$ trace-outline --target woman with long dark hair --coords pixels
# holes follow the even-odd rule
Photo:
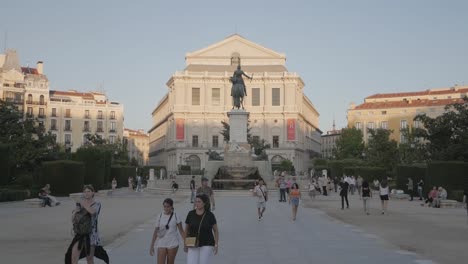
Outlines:
[[[301,198],[301,193],[299,189],[299,187],[297,183],[293,183],[291,186],[291,188],[289,198],[289,202],[292,206],[292,220],[295,221],[296,219],[299,202]]]
[[[154,231],[150,247],[150,255],[154,257],[155,249],[154,250],[156,241],[157,255],[157,264],[174,264],[176,255],[178,251],[179,245],[179,241],[177,232],[178,230],[182,238],[185,238],[185,233],[183,229],[181,220],[178,216],[174,210],[173,203],[173,199],[168,198],[163,201],[163,210],[158,217],[158,221]]]
[[[210,204],[209,197],[203,193],[196,196],[195,203],[195,209],[190,211],[187,216],[185,223],[186,223],[185,232],[187,238],[195,238],[195,244],[188,244],[188,239],[185,240],[184,252],[188,252],[187,259],[187,264],[209,264],[213,255],[217,254],[218,250],[219,233],[216,219],[214,215],[210,210]]]
[[[388,182],[386,178],[384,178],[381,182],[379,188],[380,199],[381,199],[382,213],[383,215],[387,211],[389,196],[389,189]]]

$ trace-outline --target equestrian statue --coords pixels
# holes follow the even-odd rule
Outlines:
[[[242,109],[244,109],[243,102],[244,96],[247,96],[246,87],[242,76],[244,76],[251,80],[252,80],[253,76],[253,74],[251,78],[247,75],[241,70],[241,66],[239,64],[236,71],[234,71],[233,76],[229,79],[232,83],[231,95],[233,99],[233,105],[232,109],[236,108],[239,109],[242,107]]]

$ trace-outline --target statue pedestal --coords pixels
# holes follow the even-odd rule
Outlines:
[[[228,112],[227,111],[228,118],[229,116],[230,134],[230,139],[229,143],[234,143],[232,142],[239,144],[247,143],[247,125],[248,121],[249,113],[242,109],[234,109]],[[250,147],[249,150],[250,152]]]

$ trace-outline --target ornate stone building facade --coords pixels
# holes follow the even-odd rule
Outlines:
[[[51,131],[56,137],[57,142],[65,146],[67,150],[75,151],[86,142],[85,135],[89,133],[99,135],[110,142],[115,142],[123,137],[123,104],[109,101],[104,94],[96,92],[83,93],[75,91],[59,91],[49,90],[49,81],[43,70],[43,62],[38,62],[36,68],[26,67],[21,67],[17,53],[13,50],[7,50],[5,54],[0,54],[0,99],[14,103],[18,108],[27,117],[37,118],[38,122],[45,126],[46,130]]]
[[[442,114],[446,105],[455,103],[462,102],[464,97],[468,95],[468,86],[455,86],[453,87],[434,89],[430,89],[423,91],[398,93],[376,94],[365,98],[363,103],[356,106],[352,103],[347,112],[348,127],[355,127],[363,130],[364,140],[367,144],[370,135],[367,130],[367,128],[375,129],[380,128],[388,129],[392,130],[391,139],[395,140],[399,143],[405,143],[407,140],[401,130],[408,128],[420,127],[423,124],[413,119],[419,114],[424,113],[431,117],[435,117]]]
[[[128,154],[129,159],[135,158],[140,166],[144,166],[148,165],[149,141],[149,135],[142,130],[134,130],[125,128],[123,134],[124,139],[127,144],[127,148]]]
[[[204,168],[208,158],[206,152],[210,150],[223,151],[224,144],[221,132],[223,128],[221,122],[229,120],[226,114],[232,107],[231,90],[232,85],[229,78],[240,63],[244,72],[254,79],[250,81],[246,79],[247,97],[243,99],[245,108],[250,114],[251,135],[265,140],[272,145],[267,151],[269,161],[274,165],[285,159],[291,160],[297,171],[306,171],[311,165],[311,159],[320,154],[320,136],[321,132],[318,128],[319,114],[312,103],[303,93],[305,84],[297,73],[289,72],[285,66],[286,56],[252,42],[238,35],[233,35],[208,47],[186,55],[186,68],[173,74],[167,83],[168,92],[159,102],[152,113],[153,127],[149,130],[150,138],[150,165],[166,166],[168,171],[176,171],[180,165],[189,165],[194,169]]]

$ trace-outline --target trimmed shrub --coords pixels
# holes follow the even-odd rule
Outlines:
[[[0,202],[13,201],[19,201],[24,200],[30,197],[30,191],[28,190],[5,189],[4,189],[0,189]]]
[[[85,148],[79,148],[74,156],[74,160],[83,162],[85,165],[85,173],[84,180],[85,184],[92,184],[96,191],[106,187],[106,178],[110,178],[110,164],[109,159],[111,159],[111,152],[98,147],[87,147]]]
[[[418,190],[417,189],[417,184],[421,178],[424,182],[423,194],[426,194],[430,188],[426,176],[427,166],[422,164],[420,165],[401,165],[397,166],[396,171],[396,187],[401,190],[407,190],[408,178],[412,178],[414,186],[414,191]]]
[[[11,145],[9,144],[0,144],[0,185],[5,185],[9,183],[11,179],[12,172],[11,155]]]
[[[449,198],[453,198],[453,191],[460,190],[468,188],[468,163],[459,161],[433,161],[428,164],[427,173],[427,180],[430,186],[442,186],[447,190]]]
[[[363,161],[358,159],[344,159],[342,160],[332,160],[328,161],[328,166],[330,169],[330,173],[329,177],[333,178],[337,177],[339,178],[343,176],[343,169],[346,167],[360,167],[363,163]]]
[[[42,167],[42,173],[39,177],[39,183],[42,187],[47,183],[51,185],[52,195],[67,195],[73,193],[81,192],[84,184],[85,184],[84,178],[85,176],[85,164],[81,162],[78,162],[66,160],[57,161],[43,162]]]
[[[111,182],[113,177],[115,177],[117,182],[117,187],[124,187],[122,186],[128,187],[128,177],[135,177],[136,167],[130,166],[112,166],[111,169]]]

